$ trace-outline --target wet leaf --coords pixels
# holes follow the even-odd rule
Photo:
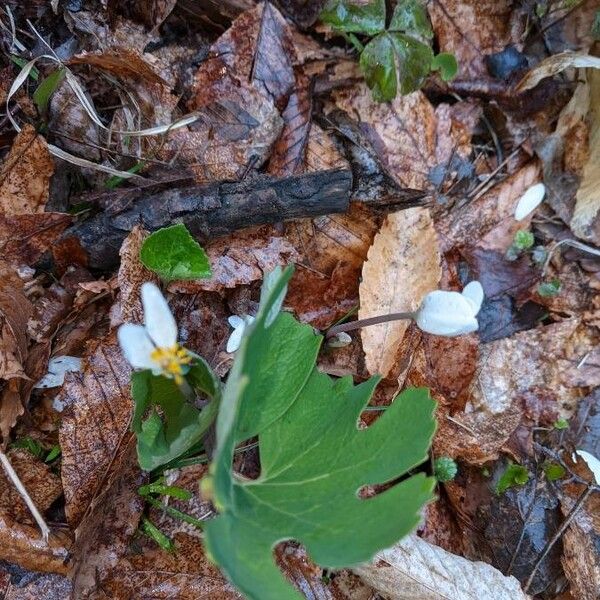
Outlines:
[[[354,2],[351,0],[329,0],[326,4],[320,16],[322,21],[341,31],[367,34],[372,35],[376,34],[384,30],[386,11],[385,0],[370,0],[366,2]]]
[[[423,3],[419,0],[400,0],[396,5],[393,12],[388,29],[390,31],[399,31],[425,39],[433,38],[433,34],[427,13]]]
[[[140,260],[145,267],[156,273],[164,280],[208,278],[212,275],[209,262],[205,252],[192,237],[184,224],[177,224],[159,230],[149,235],[144,241],[140,250]]]
[[[458,71],[458,64],[454,55],[447,53],[440,53],[434,57],[431,63],[431,71],[439,71],[441,79],[445,82],[452,80],[456,75]]]

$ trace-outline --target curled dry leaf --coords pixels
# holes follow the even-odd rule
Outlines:
[[[239,285],[246,285],[262,279],[265,272],[273,270],[278,265],[282,266],[297,262],[299,258],[298,252],[287,239],[277,232],[275,228],[270,225],[261,227],[243,230],[238,233],[217,239],[204,246],[211,266],[212,274],[211,279],[173,282],[169,286],[169,291],[189,293],[195,293],[200,290],[209,291],[219,291],[229,288],[234,288]]]
[[[427,293],[437,288],[441,275],[440,258],[436,235],[428,209],[412,208],[388,215],[375,239],[364,263],[360,288],[360,307],[358,317],[362,319],[388,313],[415,311]],[[385,377],[393,370],[405,332],[411,321],[399,320],[364,328],[361,333],[367,369],[372,374],[378,373]]]
[[[129,389],[130,368],[123,356],[113,335],[105,341],[91,343],[84,357],[83,373],[68,373],[57,401],[63,408],[59,436],[62,453],[62,466],[61,470],[65,499],[65,511],[69,524],[75,528],[86,513],[95,497],[103,490],[116,458],[128,436],[132,405]]]
[[[569,319],[562,322],[516,334],[512,337],[481,345],[477,381],[473,386],[465,412],[451,417],[443,409],[439,416],[439,427],[434,442],[435,455],[446,455],[478,464],[494,459],[521,421],[523,409],[521,404],[525,396],[530,393],[537,395],[543,393],[556,402],[563,416],[569,416],[575,408],[583,389],[600,385],[600,370],[597,362],[593,357],[597,351],[597,336],[580,323],[579,319]]]
[[[518,21],[513,22],[511,18],[514,8],[511,0],[434,0],[427,5],[433,29],[439,43],[440,51],[455,54],[459,67],[459,77],[474,80],[489,77],[484,56],[502,51],[507,45],[518,43],[520,34]]]
[[[432,545],[412,534],[391,548],[378,553],[373,563],[356,567],[352,570],[371,586],[391,600],[438,600],[442,598],[456,600],[471,600],[475,598],[501,600],[527,600],[528,596],[522,592],[519,582],[513,577],[507,577],[490,565],[482,562],[473,562]]]
[[[33,213],[42,212],[48,199],[50,178],[54,171],[54,163],[43,137],[39,135],[31,125],[25,125],[15,139],[10,151],[0,169],[0,213],[5,217]]]

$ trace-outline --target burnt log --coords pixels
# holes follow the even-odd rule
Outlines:
[[[239,182],[218,182],[165,189],[152,193],[145,187],[123,195],[116,202],[114,193],[105,194],[106,198],[96,200],[107,209],[68,229],[62,237],[77,237],[89,256],[89,266],[108,270],[118,264],[119,250],[124,239],[136,224],[153,231],[178,222],[184,223],[195,238],[202,242],[247,227],[302,217],[314,217],[328,214],[345,212],[348,208],[352,191],[352,175],[349,170],[335,169],[278,179],[267,176],[259,176]]]

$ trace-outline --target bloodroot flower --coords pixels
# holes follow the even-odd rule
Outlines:
[[[176,323],[166,300],[157,286],[147,281],[141,288],[141,294],[144,313],[144,326],[128,323],[121,325],[118,331],[118,339],[123,352],[129,363],[136,369],[150,369],[154,375],[161,375],[173,379],[180,385],[193,359],[191,353],[177,343],[178,332]]]
[[[436,290],[426,295],[420,307],[414,316],[415,321],[420,329],[428,333],[448,337],[460,335],[476,331],[478,327],[476,316],[480,309],[484,296],[483,288],[479,282],[473,281],[464,288],[462,293],[451,291]]]

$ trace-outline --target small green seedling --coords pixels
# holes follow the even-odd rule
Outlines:
[[[174,541],[166,535],[146,517],[142,517],[140,524],[140,530],[154,541],[164,550],[171,553],[174,549]]]
[[[495,490],[496,494],[501,494],[511,487],[519,485],[524,485],[529,479],[529,473],[527,469],[519,464],[509,464],[497,483]]]
[[[451,458],[446,456],[438,457],[434,462],[434,474],[437,480],[442,483],[453,480],[456,476],[458,472],[458,467],[455,461]]]
[[[367,84],[371,89],[374,99],[379,102],[391,101],[397,96],[398,87],[403,96],[420,88],[431,71],[439,71],[442,79],[446,82],[455,76],[458,68],[455,57],[447,52],[434,57],[431,45],[433,34],[424,5],[418,0],[399,0],[386,27],[386,0],[372,0],[366,3],[360,3],[349,0],[328,0],[321,14],[321,20],[343,35],[360,53],[359,64]],[[362,36],[362,42],[357,36]]]
[[[560,280],[556,279],[551,280],[553,281],[540,283],[538,287],[538,292],[539,296],[544,297],[554,297],[558,295],[561,289],[561,284]]]
[[[568,421],[564,418],[561,417],[555,421],[553,425],[554,429],[561,430],[568,429],[569,425]]]
[[[548,481],[555,481],[561,479],[566,473],[565,468],[561,465],[557,463],[546,462],[543,466],[544,473]]]

